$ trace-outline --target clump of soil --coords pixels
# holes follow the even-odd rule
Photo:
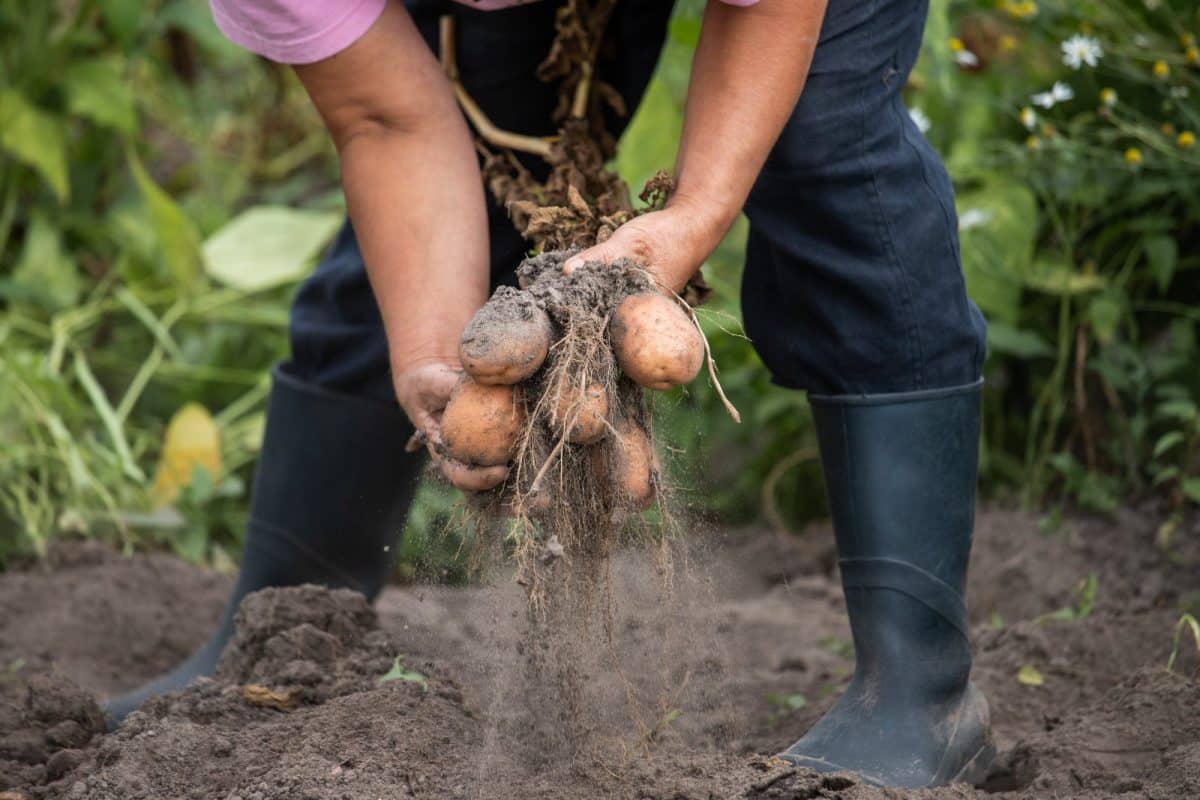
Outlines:
[[[41,673],[25,678],[11,673],[0,687],[0,791],[10,787],[36,787],[59,780],[91,759],[87,747],[104,729],[103,715],[93,696],[62,675]]]

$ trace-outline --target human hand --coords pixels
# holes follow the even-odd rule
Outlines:
[[[724,213],[714,205],[690,202],[675,196],[666,208],[636,217],[618,228],[609,239],[577,254],[564,263],[563,272],[570,274],[585,263],[597,261],[608,264],[624,258],[644,265],[663,289],[680,293],[716,247],[732,223],[733,215]]]
[[[483,491],[499,485],[507,477],[508,466],[480,467],[468,465],[446,456],[442,451],[441,418],[453,390],[463,375],[462,368],[456,358],[424,358],[393,368],[393,379],[398,402],[424,440],[428,451],[444,477],[455,487],[465,491]]]

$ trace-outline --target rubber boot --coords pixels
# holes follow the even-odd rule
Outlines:
[[[842,698],[809,732],[780,757],[800,766],[823,772],[849,771],[874,785],[909,788],[930,787],[960,781],[981,783],[994,756],[986,698],[969,680],[971,657],[964,593],[973,530],[980,413],[980,383],[952,389],[876,396],[811,396],[856,657],[855,675]]]
[[[356,589],[372,600],[385,584],[423,462],[421,456],[405,454],[405,445],[413,430],[401,409],[312,386],[286,374],[286,366],[276,369],[268,407],[266,430],[253,488],[249,521],[240,572],[216,632],[193,656],[169,674],[105,704],[110,731],[148,698],[184,688],[199,677],[212,675],[224,647],[232,635],[234,616],[244,595],[263,588],[311,583]]]

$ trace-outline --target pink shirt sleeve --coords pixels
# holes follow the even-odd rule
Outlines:
[[[387,2],[397,2],[401,0],[209,0],[216,25],[227,38],[251,51],[277,62],[292,64],[312,63],[336,54],[360,38],[380,16]],[[457,0],[463,4],[485,11],[507,8],[535,0]],[[721,0],[727,4],[746,7],[755,4],[759,0]]]
[[[315,62],[336,54],[363,36],[379,17],[389,0],[209,0],[215,23],[226,37],[251,51],[277,62],[291,64],[303,64]]]

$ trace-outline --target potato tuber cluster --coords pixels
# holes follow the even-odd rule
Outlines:
[[[487,493],[507,513],[573,527],[572,520],[614,519],[623,512],[645,509],[654,503],[661,481],[643,389],[665,390],[693,381],[704,363],[706,345],[693,317],[678,299],[660,292],[646,271],[633,264],[589,264],[566,277],[560,265],[572,253],[560,250],[527,259],[518,271],[522,289],[502,285],[463,331],[459,354],[466,373],[450,400],[442,418],[442,456],[475,468],[511,464],[508,474],[487,484],[459,487]]]

